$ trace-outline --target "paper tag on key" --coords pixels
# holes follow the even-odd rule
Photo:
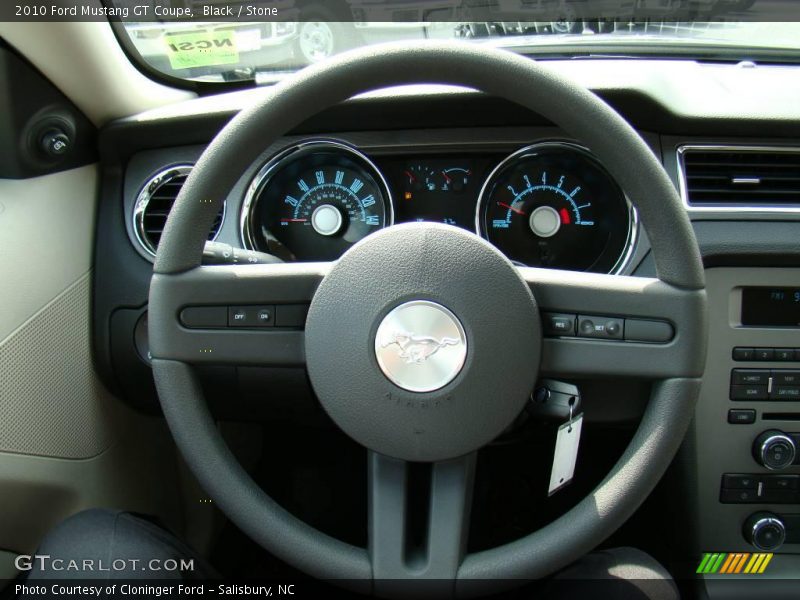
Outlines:
[[[549,497],[571,482],[573,478],[577,459],[583,417],[581,413],[560,426],[558,430],[555,451],[548,492]]]

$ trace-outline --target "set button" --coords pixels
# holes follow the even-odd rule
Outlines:
[[[673,326],[669,322],[653,320],[628,318],[620,316],[582,315],[549,312],[542,312],[542,318],[544,335],[554,337],[576,337],[626,341],[627,342],[654,343],[666,343],[673,339],[675,334]]]

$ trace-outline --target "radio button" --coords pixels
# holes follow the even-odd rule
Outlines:
[[[765,400],[768,398],[767,385],[732,385],[730,389],[730,399],[735,401],[742,400]]]
[[[800,400],[800,386],[777,386],[772,388],[769,395],[770,399],[787,400]]]
[[[728,423],[733,424],[751,424],[755,422],[756,418],[756,411],[753,409],[731,409],[728,413]]]
[[[754,360],[754,348],[737,347],[733,349],[732,356],[734,361],[744,361],[746,362]]]
[[[754,348],[754,361],[770,361],[774,360],[775,354],[775,350],[771,348]]]
[[[800,385],[800,371],[780,370],[773,370],[771,373],[773,380],[773,386],[787,386]]]
[[[737,385],[769,385],[770,370],[754,370],[736,369],[732,371],[732,384]]]

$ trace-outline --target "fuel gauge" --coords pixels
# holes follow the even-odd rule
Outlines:
[[[435,191],[437,187],[436,179],[437,179],[435,171],[430,167],[419,164],[408,166],[404,173],[406,180],[407,192]]]

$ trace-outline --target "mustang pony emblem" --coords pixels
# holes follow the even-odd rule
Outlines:
[[[448,346],[455,346],[462,342],[456,338],[446,338],[439,339],[429,336],[417,336],[412,333],[400,332],[402,333],[395,333],[391,339],[382,343],[382,347],[386,348],[392,345],[397,345],[400,350],[399,356],[408,364],[421,364],[441,349]]]

